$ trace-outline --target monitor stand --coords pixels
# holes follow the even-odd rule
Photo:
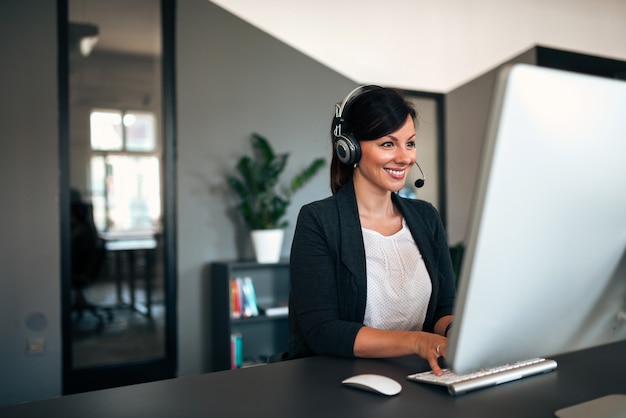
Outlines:
[[[555,412],[555,416],[559,418],[588,418],[592,417],[611,418],[621,418],[626,417],[626,395],[622,394],[614,394],[598,398],[558,410]]]

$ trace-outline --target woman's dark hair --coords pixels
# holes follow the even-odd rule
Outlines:
[[[342,130],[343,135],[350,134],[358,141],[368,141],[383,137],[401,128],[409,115],[416,121],[416,112],[410,103],[406,101],[397,90],[386,88],[378,88],[361,93],[353,98],[344,106]],[[339,159],[334,146],[335,140],[334,131],[336,120],[334,119],[331,128],[331,139],[333,152],[330,168],[330,184],[333,195],[353,177],[354,166],[342,163]]]

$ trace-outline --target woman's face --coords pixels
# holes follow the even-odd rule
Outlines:
[[[408,172],[416,162],[416,134],[413,118],[409,115],[404,125],[399,129],[384,137],[369,141],[360,141],[362,155],[354,174],[355,182],[365,182],[377,189],[394,192],[403,188]]]

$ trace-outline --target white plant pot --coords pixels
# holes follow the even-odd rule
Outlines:
[[[277,263],[280,259],[284,234],[284,229],[271,229],[269,230],[255,230],[251,231],[251,236],[257,262],[260,263]]]

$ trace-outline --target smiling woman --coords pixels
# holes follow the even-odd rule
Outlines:
[[[290,267],[291,279],[289,356],[294,358],[317,354],[365,357],[394,357],[415,354],[427,360],[436,374],[442,373],[437,361],[447,350],[446,330],[451,322],[454,299],[454,279],[445,230],[436,210],[429,202],[401,197],[396,192],[403,188],[408,172],[416,161],[415,109],[396,90],[374,86],[362,86],[352,91],[337,107],[332,129],[331,197],[303,206],[299,215],[291,251]]]

